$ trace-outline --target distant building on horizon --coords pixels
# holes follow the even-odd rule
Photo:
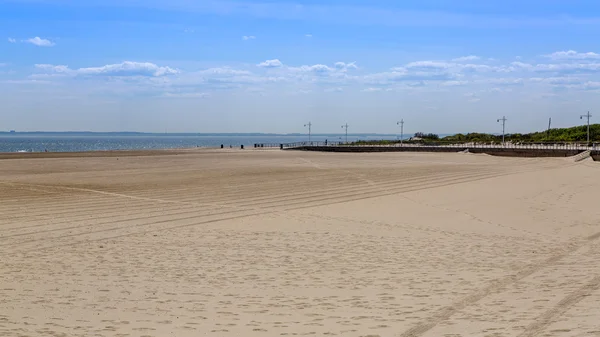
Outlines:
[[[10,130],[10,133],[16,133],[16,131],[14,130]]]

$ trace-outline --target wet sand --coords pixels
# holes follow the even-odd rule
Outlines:
[[[198,150],[137,156],[119,155],[0,160],[0,336],[503,336],[600,336],[600,163],[551,158],[525,159],[466,154],[392,153],[341,154],[282,151]]]

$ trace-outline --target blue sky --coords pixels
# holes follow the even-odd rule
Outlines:
[[[600,104],[600,49],[596,40],[600,33],[600,5],[597,1],[521,0],[491,1],[439,0],[399,1],[382,0],[278,1],[120,0],[0,0],[0,129],[51,130],[211,132],[304,132],[303,125],[311,120],[314,132],[339,132],[341,124],[349,123],[351,132],[397,132],[396,120],[404,118],[406,131],[446,133],[477,131],[498,132],[502,127],[495,121],[506,114],[508,132],[523,132],[544,129],[550,116],[555,127],[578,125],[580,115]]]

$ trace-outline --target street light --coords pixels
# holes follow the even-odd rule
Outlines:
[[[304,127],[307,127],[308,125],[308,130],[309,142],[311,142],[311,130],[312,124],[310,121],[308,124],[304,124]]]
[[[588,111],[586,115],[582,115],[581,114],[580,119],[583,119],[585,116],[587,119],[587,142],[589,147],[590,137],[590,119],[592,116],[589,111]]]
[[[505,137],[505,124],[507,120],[505,116],[501,117],[503,118],[497,120],[497,122],[503,121],[502,122],[502,144],[504,147]]]
[[[404,121],[402,118],[401,121],[397,122],[398,123],[396,124],[401,126],[401,138],[400,136],[401,143],[401,147],[403,143],[403,131]]]
[[[345,143],[348,143],[348,129],[349,125],[346,123],[347,124],[340,126],[343,128],[345,128]]]

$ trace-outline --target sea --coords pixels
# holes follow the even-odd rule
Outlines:
[[[256,143],[276,144],[309,141],[308,135],[302,135],[234,134],[236,135],[224,134],[204,135],[184,134],[108,134],[33,133],[5,133],[0,135],[0,152],[4,153],[11,152],[79,152],[117,150],[139,150],[162,149],[189,148],[201,147],[206,148],[232,147],[239,148],[242,144],[246,148],[250,148]],[[364,140],[397,139],[397,135],[378,135],[374,134],[364,135],[348,135],[348,141]],[[345,135],[334,134],[328,135],[311,135],[311,141],[345,141]]]

